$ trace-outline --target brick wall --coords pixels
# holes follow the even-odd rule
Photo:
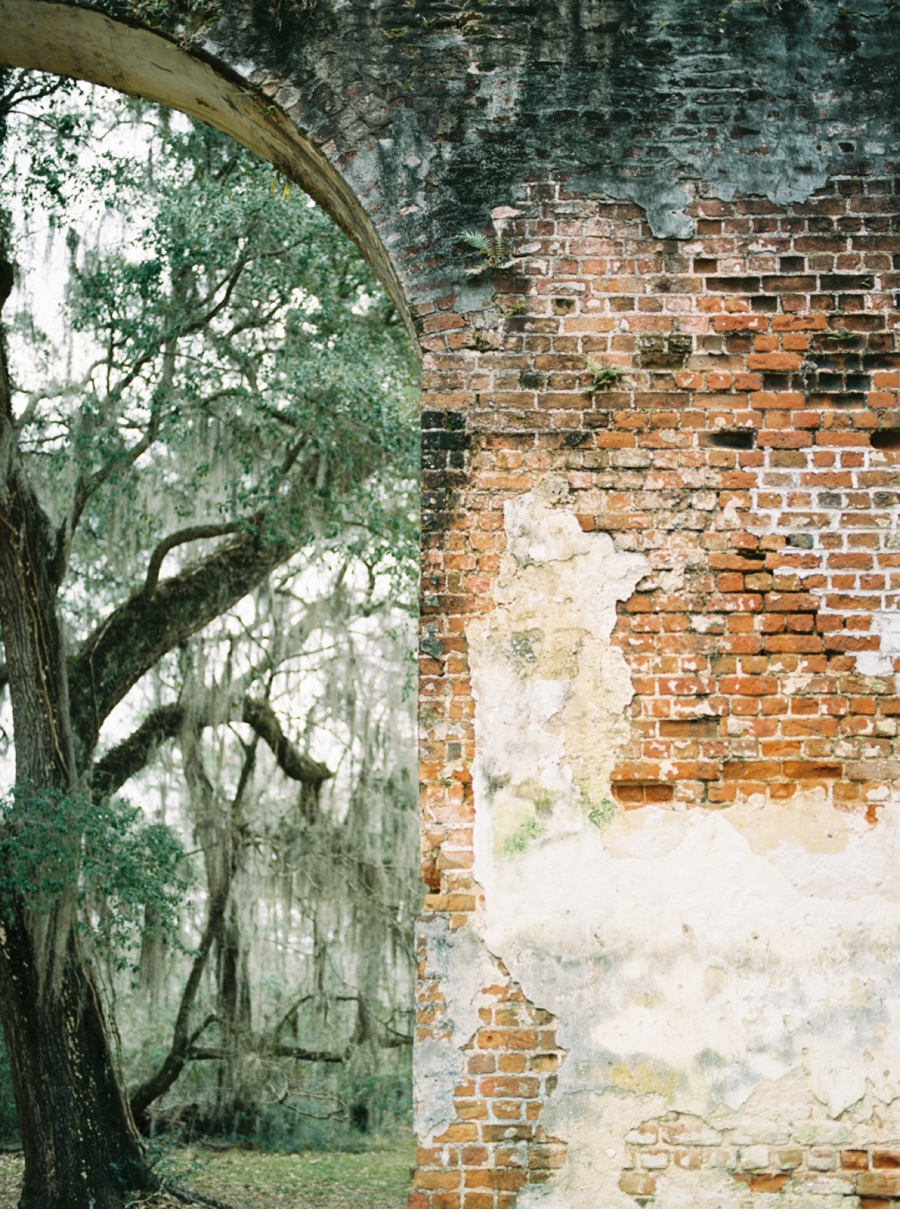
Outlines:
[[[419,309],[425,355],[423,431],[424,545],[421,681],[425,912],[449,914],[456,925],[479,906],[472,870],[474,708],[466,665],[465,619],[490,608],[492,584],[504,546],[502,503],[533,488],[551,472],[563,475],[583,530],[610,532],[620,550],[644,553],[653,571],[620,607],[614,639],[628,661],[635,690],[628,741],[612,774],[612,796],[626,810],[648,804],[717,808],[754,796],[773,802],[812,790],[877,827],[878,805],[900,769],[895,750],[900,700],[894,694],[892,642],[872,620],[894,609],[900,589],[900,533],[897,529],[900,359],[895,340],[899,195],[891,179],[835,177],[807,203],[783,207],[755,198],[728,203],[700,196],[691,204],[697,237],[683,241],[654,239],[639,207],[572,197],[557,182],[535,181],[518,200],[512,235],[527,252],[520,273],[495,278],[496,302],[485,312],[457,315],[453,296]],[[507,1206],[529,1173],[544,1176],[561,1160],[562,1144],[546,1155],[539,1114],[547,1085],[500,1100],[486,1088],[486,1073],[528,1073],[537,1058],[559,1055],[552,1040],[524,1050],[487,1030],[501,1022],[489,1017],[468,1051],[469,1081],[458,1090],[458,1121],[436,1149],[422,1155],[412,1197],[414,1206]],[[786,1149],[758,1164],[709,1144],[746,1192],[779,1193],[839,1167],[848,1190],[870,1198],[898,1193],[878,1157]],[[652,1197],[654,1165],[706,1165],[711,1152],[677,1148],[673,1125],[661,1125],[662,1141],[639,1141],[620,1189],[639,1200]],[[509,1029],[529,1032],[542,1014],[513,987],[498,992],[494,1015],[511,1013]],[[421,988],[420,1037],[439,1029],[432,988]],[[590,395],[586,356],[622,375]],[[507,1106],[515,1104],[517,1150],[506,1143]]]
[[[893,1198],[900,1197],[900,1151],[895,1148],[857,1148],[845,1146],[850,1134],[846,1127],[834,1126],[829,1142],[823,1144],[815,1131],[797,1132],[798,1138],[783,1137],[774,1142],[747,1144],[737,1132],[711,1130],[702,1120],[673,1112],[628,1133],[626,1167],[619,1183],[621,1190],[639,1200],[652,1200],[659,1176],[670,1167],[691,1170],[704,1168],[724,1170],[751,1195],[781,1195],[799,1205],[820,1205],[824,1200],[847,1199],[849,1205],[868,1207],[891,1206]]]

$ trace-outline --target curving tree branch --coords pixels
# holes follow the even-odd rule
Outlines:
[[[185,723],[186,709],[177,702],[154,709],[132,734],[108,751],[94,766],[91,783],[93,794],[98,798],[105,798],[119,790],[124,783],[145,767],[161,744],[177,735]],[[324,764],[300,752],[286,737],[273,709],[267,701],[246,697],[231,715],[252,727],[257,736],[268,745],[285,775],[315,791],[335,774]],[[210,726],[215,722],[226,722],[225,718],[214,720],[201,712],[195,724],[201,728]]]
[[[265,700],[249,698],[244,698],[241,718],[243,722],[251,726],[259,737],[269,746],[283,772],[291,779],[316,788],[335,775],[325,764],[314,760],[301,752],[287,739],[271,705]]]
[[[141,588],[113,612],[89,636],[68,665],[72,724],[77,746],[79,768],[88,769],[102,723],[130,689],[162,656],[238,602],[295,552],[295,544],[287,541],[266,541],[245,533],[217,548],[202,561],[159,583],[151,598]]]
[[[177,546],[200,540],[226,536],[237,532],[242,527],[240,522],[191,526],[172,533],[159,543],[152,553],[149,563],[143,592],[145,596],[152,597],[157,585],[162,564],[167,554]]]

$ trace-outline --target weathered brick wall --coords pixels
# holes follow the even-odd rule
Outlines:
[[[421,1150],[411,1198],[415,1206],[882,1205],[900,1197],[900,877],[896,588],[900,368],[895,325],[900,7],[864,0],[852,9],[826,0],[485,0],[361,0],[147,7],[117,0],[70,6],[0,0],[0,56],[111,83],[207,116],[308,187],[360,244],[420,333],[424,358],[421,726],[424,906],[421,922],[416,1101]],[[517,209],[508,229],[521,260],[514,272],[476,277],[460,234],[499,207]]]
[[[716,806],[756,792],[789,797],[801,785],[823,786],[842,805],[869,801],[900,769],[892,763],[900,704],[891,682],[857,673],[855,654],[880,652],[871,614],[895,609],[900,579],[900,533],[897,528],[900,358],[896,345],[894,222],[900,203],[891,180],[844,178],[802,206],[778,207],[764,201],[697,200],[698,237],[685,243],[654,240],[636,207],[579,201],[543,185],[516,224],[520,244],[538,243],[523,276],[497,281],[505,303],[488,332],[498,351],[472,356],[482,332],[445,310],[426,316],[425,493],[443,494],[466,482],[461,451],[472,447],[472,483],[440,521],[451,532],[426,548],[426,628],[439,616],[445,657],[423,656],[423,711],[427,723],[447,706],[447,720],[467,717],[461,616],[485,605],[503,546],[502,501],[535,486],[542,472],[562,473],[582,529],[610,532],[621,549],[645,552],[655,572],[620,609],[615,635],[633,673],[632,739],[612,777],[622,806],[673,800]],[[622,370],[622,380],[587,397],[586,355]],[[457,750],[429,749],[430,760],[471,756],[471,737],[461,734]],[[508,314],[524,297],[527,313]]]
[[[613,637],[631,672],[630,737],[616,750],[611,792],[620,808],[718,809],[738,801],[781,803],[813,794],[875,827],[896,775],[897,698],[890,627],[878,633],[872,620],[891,616],[900,583],[898,353],[895,304],[898,195],[890,178],[834,177],[809,202],[781,207],[755,197],[730,203],[700,195],[690,206],[698,234],[687,242],[655,238],[635,205],[573,197],[562,183],[537,182],[521,193],[510,232],[524,252],[521,272],[496,277],[496,306],[460,317],[450,297],[420,310],[425,354],[423,430],[424,590],[421,694],[426,912],[477,913],[479,889],[472,876],[474,712],[464,636],[469,619],[489,609],[504,544],[503,504],[555,476],[565,483],[556,500],[576,514],[583,531],[613,534],[617,549],[645,555],[650,571],[619,609]],[[647,1200],[667,1167],[725,1172],[737,1206],[756,1193],[815,1199],[900,1196],[893,1152],[874,1146],[857,1124],[832,1131],[779,1124],[758,1145],[743,1132],[717,1131],[674,1114],[631,1131],[617,1186],[624,1195]],[[498,1100],[482,1072],[531,1070],[512,1035],[499,1055],[486,1055],[483,1030],[469,1044],[467,1078],[456,1089],[457,1120],[421,1154],[412,1206],[512,1206],[510,1191],[546,1177],[565,1150],[540,1127],[541,1098],[552,1092],[532,1081],[514,1102]],[[422,982],[419,1031],[433,1032],[439,988]],[[585,358],[622,371],[617,381],[592,393]],[[521,1025],[545,1011],[517,1004],[510,1025]],[[482,1019],[495,1026],[502,1001]]]

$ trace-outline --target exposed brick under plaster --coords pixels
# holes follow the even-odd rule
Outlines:
[[[507,232],[524,255],[519,273],[495,277],[496,304],[483,314],[456,315],[453,297],[419,308],[425,356],[423,414],[423,644],[420,664],[425,912],[447,912],[457,924],[476,909],[480,892],[472,877],[474,707],[466,662],[465,619],[491,608],[492,583],[504,548],[503,501],[533,489],[550,474],[562,475],[582,529],[611,532],[619,549],[644,553],[654,571],[620,607],[615,635],[632,675],[631,735],[612,774],[612,794],[624,809],[651,803],[716,808],[756,794],[776,801],[813,789],[877,827],[878,803],[900,770],[895,749],[900,704],[892,675],[857,672],[857,654],[880,651],[872,616],[895,608],[900,589],[899,356],[895,342],[899,195],[892,179],[835,178],[809,202],[783,207],[755,198],[728,203],[702,197],[691,206],[698,234],[689,241],[655,239],[636,205],[574,198],[555,182],[530,185]],[[492,1100],[481,1072],[528,1072],[540,1051],[485,1046],[480,1031],[467,1052],[471,1080],[457,1091],[459,1116],[440,1147],[421,1154],[412,1206],[509,1206],[530,1172],[545,1180],[562,1155],[534,1128],[547,1085],[519,1099]],[[747,1166],[737,1153],[725,1164],[733,1170],[736,1194],[775,1193],[826,1168],[821,1156]],[[854,1171],[843,1179],[850,1206],[900,1194],[887,1165],[856,1152],[827,1165]],[[652,1166],[638,1150],[620,1189],[643,1202],[652,1197]],[[511,984],[492,1013],[513,1012],[523,1030],[539,1015]],[[623,374],[610,388],[590,393],[586,356]],[[438,1031],[434,988],[421,991],[419,1034]],[[705,1164],[704,1155],[667,1150],[664,1164]],[[515,1139],[532,1140],[523,1153],[498,1140],[513,1121]]]

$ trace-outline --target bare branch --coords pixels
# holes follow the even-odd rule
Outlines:
[[[327,766],[299,752],[286,737],[270,703],[260,699],[246,698],[243,703],[242,721],[252,727],[257,734],[270,748],[283,772],[291,779],[317,788],[335,775]]]
[[[157,585],[161,566],[167,554],[177,546],[200,540],[226,536],[237,532],[244,523],[234,522],[215,525],[195,525],[174,532],[156,546],[150,558],[143,594],[147,597],[152,597]]]
[[[25,103],[45,99],[66,86],[66,79],[58,77],[44,78],[44,83],[38,83],[34,73],[26,70],[19,70],[15,75],[13,83],[4,93],[0,94],[0,118],[4,118]]]
[[[160,1067],[153,1075],[134,1090],[130,1097],[131,1112],[139,1127],[147,1128],[147,1112],[151,1104],[174,1084],[188,1059],[188,1052],[200,1034],[215,1019],[214,1015],[208,1018],[199,1031],[189,1034],[189,1020],[199,986],[216,936],[223,920],[230,893],[230,878],[210,904],[207,923],[187,981],[182,996],[173,1032],[172,1043],[168,1054]]]
[[[160,428],[160,416],[154,411],[149,425],[141,440],[127,450],[121,452],[90,476],[79,476],[70,508],[56,535],[56,547],[49,570],[52,581],[58,588],[61,584],[67,567],[73,536],[89,499],[114,473],[132,466],[154,442]]]
[[[265,1054],[283,1058],[288,1058],[327,1063],[345,1063],[347,1058],[346,1054],[340,1054],[328,1052],[312,1051],[301,1047],[277,1046],[267,1050]],[[189,1060],[220,1060],[224,1058],[226,1053],[220,1049],[206,1049],[194,1048],[185,1056]]]
[[[160,417],[156,415],[151,418],[148,428],[141,439],[133,446],[118,454],[92,475],[79,477],[72,504],[63,527],[67,542],[70,542],[88,500],[114,473],[132,466],[153,444],[160,427]]]
[[[186,719],[186,710],[180,703],[170,703],[154,709],[133,733],[107,752],[94,766],[91,783],[93,793],[99,800],[112,795],[149,763],[162,743],[177,736]],[[252,727],[258,738],[268,744],[286,775],[314,789],[334,775],[326,766],[299,752],[286,738],[271,706],[265,701],[246,698],[239,705],[239,719]],[[228,716],[212,718],[202,707],[198,717],[192,719],[200,729],[227,721]],[[0,666],[0,690],[3,685],[2,678],[5,666]],[[230,700],[238,702],[238,695],[233,695]]]

